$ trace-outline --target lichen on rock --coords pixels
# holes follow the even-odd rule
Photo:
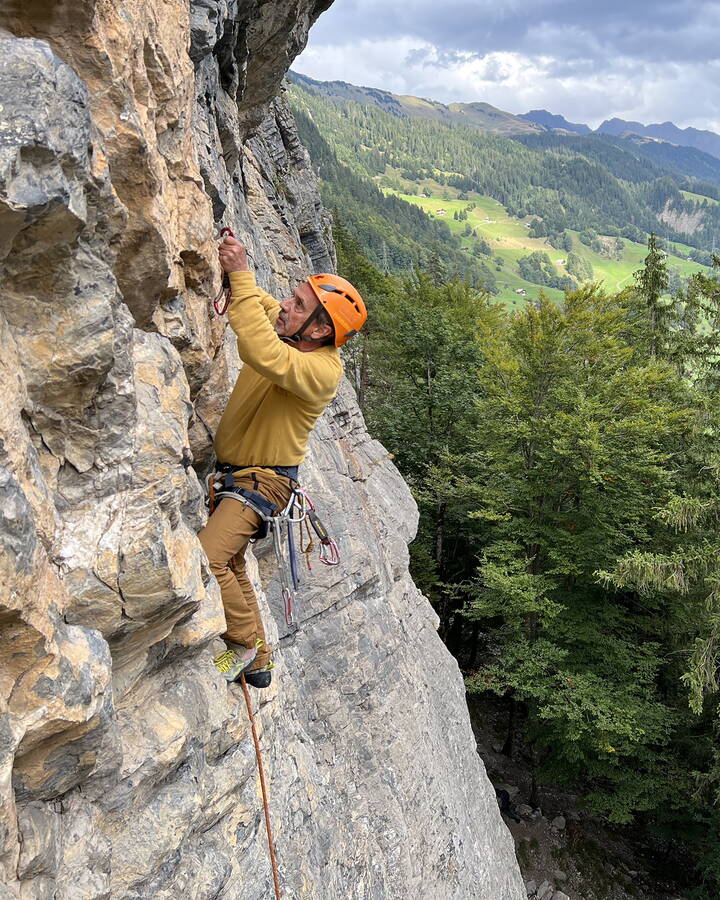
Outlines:
[[[211,661],[225,624],[218,590],[195,535],[206,517],[202,479],[212,465],[212,436],[240,364],[232,338],[210,307],[219,279],[214,243],[219,224],[230,224],[247,245],[260,284],[281,295],[311,270],[331,269],[335,260],[327,215],[281,88],[281,79],[327,2],[210,0],[113,3],[26,0],[0,12],[0,598],[0,879],[8,896],[25,898],[258,897],[272,895],[253,753],[241,691],[218,678]],[[346,383],[316,429],[302,477],[340,543],[343,565],[305,577],[294,631],[284,625],[272,555],[259,543],[253,568],[277,659],[275,684],[256,696],[285,897],[517,899],[525,895],[513,851],[472,739],[459,671],[437,636],[435,615],[409,579],[407,549],[418,517],[411,496],[384,449],[367,434],[351,388]]]

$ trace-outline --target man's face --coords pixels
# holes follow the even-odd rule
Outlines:
[[[289,337],[295,334],[319,304],[317,297],[311,287],[306,283],[302,283],[296,288],[292,297],[281,302],[281,310],[274,327],[278,335],[282,337]],[[308,329],[309,334],[313,332],[313,324]]]

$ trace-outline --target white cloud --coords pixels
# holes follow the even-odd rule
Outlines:
[[[516,51],[489,52],[483,55],[440,49],[430,42],[410,36],[388,39],[362,39],[353,43],[325,45],[311,41],[293,68],[317,80],[338,80],[448,102],[484,101],[518,114],[534,108],[544,108],[595,128],[603,119],[615,116],[646,123],[672,120],[676,124],[720,131],[720,97],[714,89],[720,75],[720,61],[674,62],[606,57],[601,68],[592,57],[561,58],[545,54],[529,55]],[[573,29],[567,31],[568,46],[573,43]],[[536,46],[546,43],[538,40]]]

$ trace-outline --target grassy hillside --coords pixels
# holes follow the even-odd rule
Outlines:
[[[467,200],[451,197],[452,189],[442,188],[438,185],[434,196],[420,196],[388,189],[388,193],[395,193],[404,200],[418,206],[435,219],[444,221],[470,255],[481,237],[490,245],[492,256],[486,263],[495,271],[499,299],[511,307],[518,307],[538,297],[540,289],[554,299],[560,299],[562,291],[550,287],[534,284],[522,278],[518,271],[518,259],[534,251],[547,252],[559,275],[567,275],[567,252],[550,246],[545,239],[530,237],[528,227],[533,217],[517,218],[510,216],[502,205],[491,197],[470,193]],[[581,242],[577,231],[567,230],[573,241],[573,251],[592,265],[594,280],[602,281],[609,291],[620,289],[630,283],[634,271],[640,268],[647,253],[646,245],[625,240],[623,250],[614,259],[596,252]],[[669,266],[677,270],[683,278],[703,268],[696,263],[670,255]],[[467,211],[467,219],[463,221],[456,220],[453,214]],[[692,249],[676,242],[675,247],[682,252],[689,253]],[[471,236],[464,235],[468,224],[475,234]],[[516,290],[526,290],[526,295],[517,295]],[[498,258],[503,261],[502,265],[497,265]],[[476,208],[467,210],[473,203]]]
[[[680,194],[687,199],[700,204],[706,202],[710,205],[720,205],[720,201],[714,198],[703,195],[698,193],[685,190],[680,190]]]

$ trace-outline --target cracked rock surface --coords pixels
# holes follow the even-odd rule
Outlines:
[[[214,243],[220,224],[230,225],[247,245],[260,285],[281,297],[309,272],[334,268],[330,224],[280,83],[328,0],[162,0],[8,1],[0,14],[0,599],[0,898],[263,898],[273,896],[253,749],[240,686],[227,687],[211,666],[224,625],[219,592],[195,535],[206,518],[202,480],[213,463],[211,438],[240,365],[232,337],[210,308],[220,280]],[[298,630],[286,629],[271,548],[258,542],[251,564],[277,658],[273,688],[253,694],[272,797],[272,810],[283,897],[519,900],[525,894],[511,843],[472,739],[460,672],[436,635],[436,617],[409,577],[407,545],[417,527],[414,501],[384,449],[367,434],[350,385],[345,383],[313,435],[302,479],[339,544],[343,563],[335,569],[314,565],[297,601]]]

